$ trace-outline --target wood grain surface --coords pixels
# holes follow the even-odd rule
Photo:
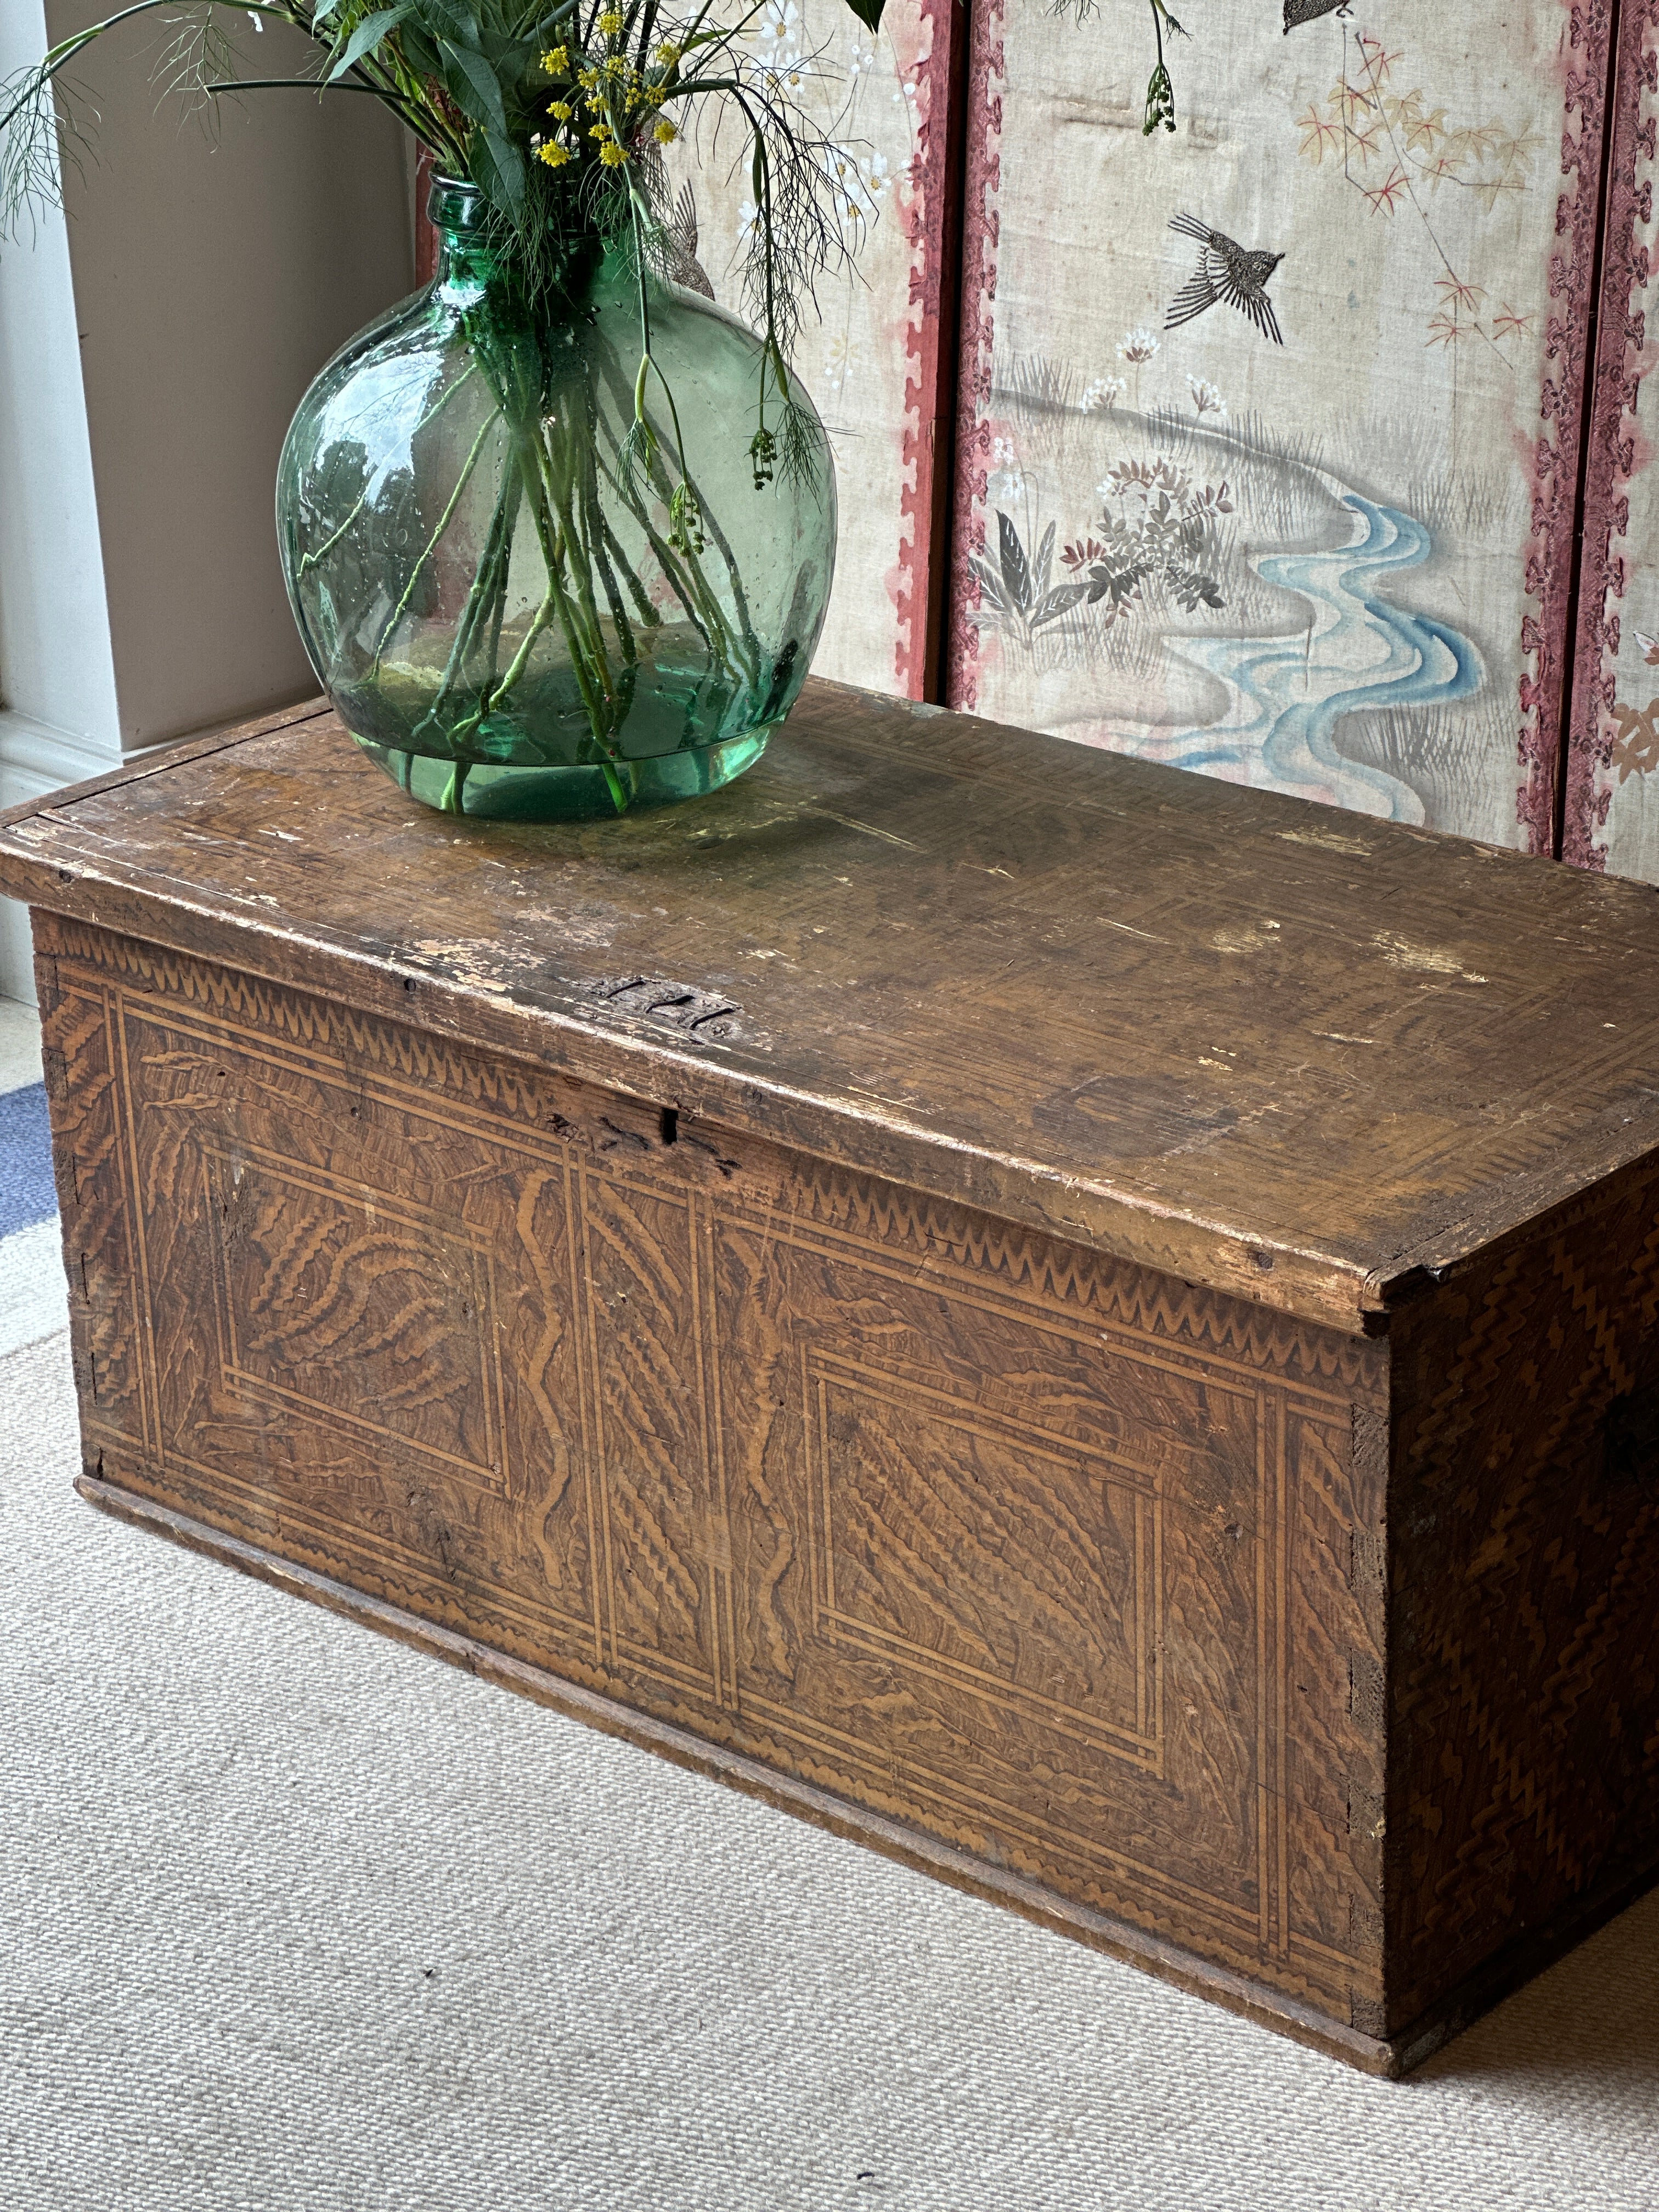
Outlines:
[[[721,802],[606,829],[489,833],[412,810],[318,711],[15,813],[0,836],[4,884],[31,896],[89,1495],[768,1796],[1385,2071],[1407,2065],[1653,1875],[1659,1842],[1659,1163],[1651,1152],[1651,892],[1091,755],[1075,800],[1030,797],[1053,744],[817,689],[798,738]]]
[[[42,928],[41,962],[88,1448],[109,1480],[942,1838],[1337,2014],[1376,1993],[1376,1853],[1332,1852],[1356,1771],[1380,1787],[1379,1749],[1348,1713],[1346,1650],[1372,1631],[1349,1587],[1347,1531],[1379,1523],[1381,1467],[1352,1470],[1354,1405],[1380,1406],[1382,1352],[731,1135],[719,1145],[629,1101],[65,922]],[[1324,1682],[1294,1746],[1285,1737],[1291,1644]]]
[[[532,829],[451,822],[408,803],[324,714],[85,794],[16,810],[0,830],[0,890],[104,923],[457,1035],[1237,1294],[1352,1329],[1420,1269],[1445,1270],[1659,1144],[1659,893],[1046,739],[814,683],[761,766],[715,800],[596,826]]]
[[[871,1812],[842,1797],[453,1630],[448,1629],[132,1492],[83,1473],[75,1487],[91,1504],[130,1524],[208,1556],[595,1728],[1000,1905],[1048,1929],[1088,1944],[1369,2073],[1396,2075],[1414,2062],[1412,2047],[1345,2027],[1326,2014],[1132,1924],[1072,1902],[1014,1870],[943,1844],[917,1826]]]
[[[1650,1875],[1659,1852],[1659,1176],[1651,1163],[1558,1214],[1538,1235],[1503,1243],[1432,1296],[1404,1304],[1390,1323],[1393,1460],[1389,1492],[1388,1962],[1390,2027],[1416,2017],[1523,1925],[1536,1925],[1593,1891]]]

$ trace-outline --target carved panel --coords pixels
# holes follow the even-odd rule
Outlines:
[[[1351,1571],[1382,1493],[1351,1449],[1357,1410],[1379,1400],[1378,1352],[766,1146],[680,1124],[613,1095],[88,931],[50,924],[61,1146],[88,1166],[88,1202],[65,1208],[68,1236],[89,1254],[79,1340],[109,1362],[110,1387],[83,1391],[85,1434],[111,1480],[933,1835],[1348,2018],[1377,1999],[1375,1869],[1348,1844],[1351,1791],[1371,1787],[1377,1748],[1350,1692],[1375,1645]]]
[[[493,1261],[488,1246],[455,1236],[433,1211],[408,1208],[374,1188],[340,1189],[325,1174],[297,1174],[276,1157],[204,1146],[199,1152],[210,1254],[220,1389],[330,1431],[344,1431],[374,1460],[413,1457],[460,1479],[510,1496]],[[373,1374],[376,1388],[365,1398],[362,1378]]]
[[[741,1700],[769,1751],[879,1810],[914,1818],[920,1805],[940,1833],[1112,1911],[1144,1917],[1149,1893],[1181,1915],[1278,1946],[1286,1930],[1271,1686],[1284,1609],[1277,1494],[1267,1474],[1285,1394],[1220,1362],[1206,1365],[1146,1337],[975,1296],[822,1238],[803,1223],[750,1224],[727,1217],[717,1227],[720,1324],[732,1493]]]
[[[974,1394],[937,1389],[900,1371],[827,1353],[802,1355],[808,1445],[805,1461],[812,1629],[817,1638],[886,1664],[925,1705],[961,1698],[980,1707],[975,1732],[1001,1724],[1070,1737],[1085,1748],[1155,1768],[1160,1747],[1156,1656],[1160,1644],[1159,1500],[1155,1472],[1081,1453],[1065,1437],[988,1411]]]
[[[605,1639],[612,1672],[653,1681],[672,1692],[722,1702],[725,1686],[714,1576],[725,1548],[712,1515],[709,1421],[695,1197],[689,1192],[605,1178],[585,1168],[577,1177],[581,1209],[574,1314],[591,1364],[591,1448],[605,1568]]]
[[[1463,1276],[1432,1329],[1408,1306],[1396,1344],[1395,1563],[1389,1601],[1396,1669],[1390,1718],[1388,1835],[1390,2007],[1404,2021],[1489,1954],[1522,1911],[1534,1927],[1598,1887],[1651,1868],[1659,1833],[1659,1498],[1651,1407],[1659,1397],[1659,1172],[1651,1163],[1559,1212],[1533,1237],[1487,1254]],[[1609,1449],[1615,1416],[1630,1409],[1640,1444],[1626,1456]]]

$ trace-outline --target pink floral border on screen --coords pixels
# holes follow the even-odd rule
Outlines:
[[[1651,276],[1649,249],[1635,240],[1635,226],[1652,221],[1656,121],[1642,119],[1643,95],[1659,89],[1659,0],[1628,0],[1621,17],[1604,222],[1604,253],[1584,485],[1583,545],[1567,746],[1561,858],[1574,865],[1599,871],[1605,867],[1606,848],[1596,838],[1605,829],[1612,789],[1604,781],[1613,743],[1614,673],[1627,569],[1627,553],[1613,551],[1629,529],[1629,484],[1650,463],[1654,447],[1635,419],[1644,372],[1651,363],[1641,297]]]

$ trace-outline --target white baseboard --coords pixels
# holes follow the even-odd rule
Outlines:
[[[107,744],[58,729],[15,711],[0,708],[0,809],[118,767],[122,755]]]
[[[120,766],[121,755],[106,745],[64,732],[14,711],[0,709],[0,811]],[[15,902],[0,899],[0,995],[33,1005],[35,997],[27,910]]]

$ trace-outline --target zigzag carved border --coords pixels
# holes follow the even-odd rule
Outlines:
[[[905,1188],[744,1139],[732,1139],[763,1176],[772,1166],[777,1210],[855,1239],[863,1246],[900,1253],[1027,1305],[1089,1317],[1212,1358],[1237,1362],[1257,1377],[1278,1379],[1346,1403],[1356,1397],[1380,1403],[1387,1375],[1384,1347],[1217,1292]],[[482,1119],[480,1131],[499,1138],[501,1123],[577,1141],[585,1106],[596,1125],[606,1092],[574,1079],[458,1046],[441,1037],[72,921],[52,921],[51,950],[100,978],[110,976],[235,1028],[264,1049],[283,1045],[349,1064],[355,1081],[368,1068],[412,1093],[404,1103],[431,1104],[435,1095]],[[732,1187],[722,1204],[739,1201]],[[658,1172],[672,1172],[666,1154]]]

